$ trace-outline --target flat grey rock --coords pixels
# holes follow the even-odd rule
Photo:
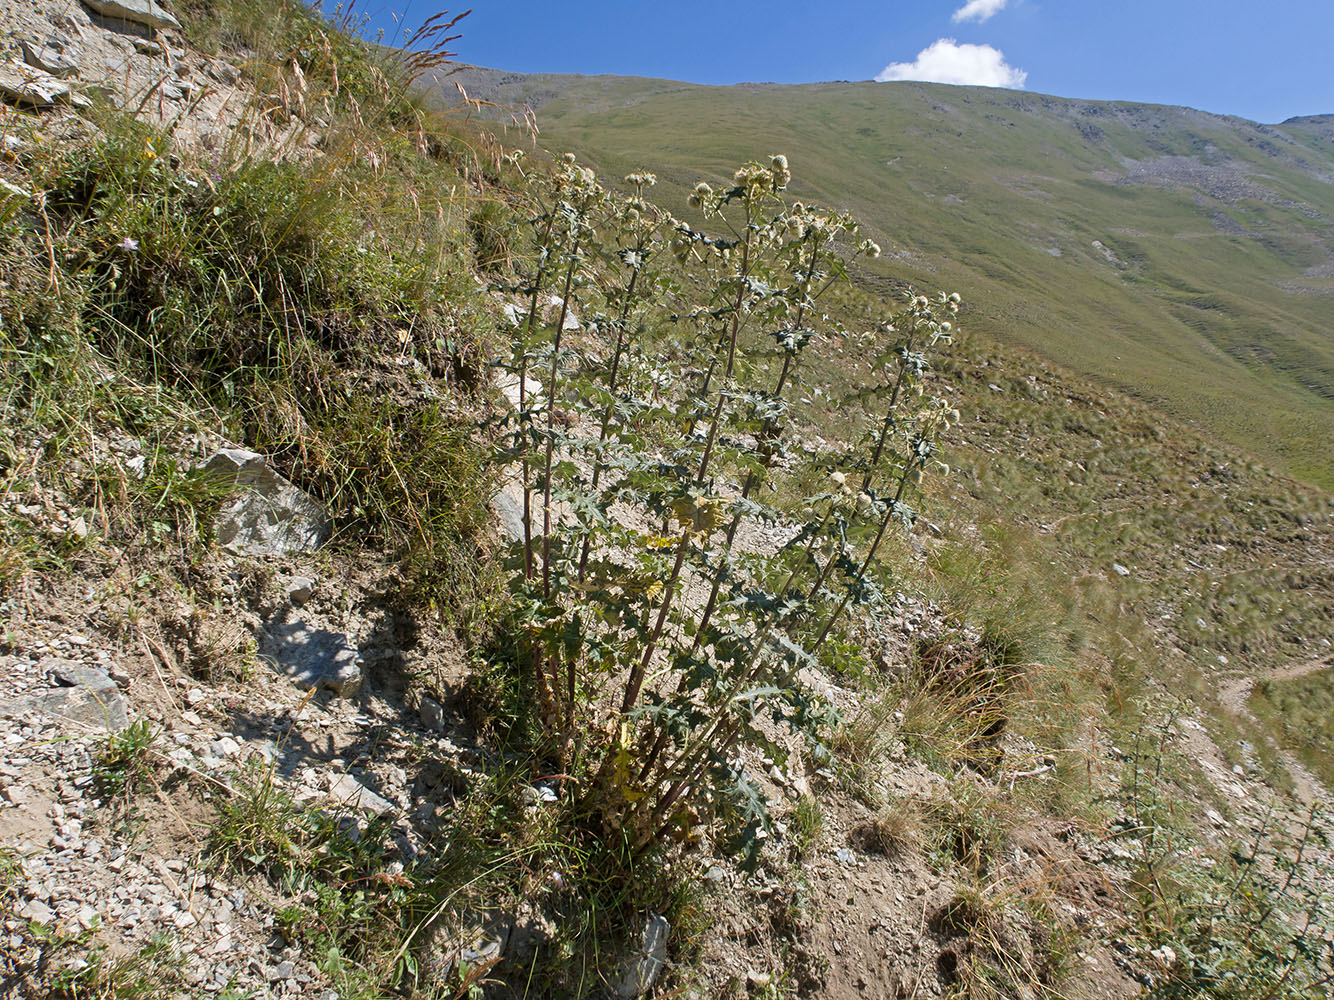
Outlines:
[[[57,685],[68,687],[82,686],[92,690],[105,690],[118,689],[118,686],[106,670],[86,666],[80,663],[59,658],[47,658],[38,665],[50,674]]]
[[[79,68],[69,53],[62,51],[51,45],[37,45],[24,40],[22,46],[26,62],[31,65],[55,77],[62,79],[77,75]]]
[[[304,688],[326,688],[344,697],[350,697],[359,687],[362,679],[360,655],[344,635],[312,627],[300,619],[289,623],[269,623],[265,628],[260,652],[277,669]]]
[[[69,84],[34,66],[12,62],[0,63],[0,96],[18,105],[41,110],[72,99],[72,90]]]
[[[82,0],[83,4],[96,13],[106,18],[141,24],[151,28],[181,28],[177,19],[153,0]]]
[[[128,711],[125,698],[112,681],[109,688],[92,688],[83,685],[53,688],[47,691],[25,696],[0,704],[0,718],[18,718],[31,712],[53,716],[66,721],[94,727],[102,727],[111,732],[119,732],[129,725]]]
[[[242,555],[274,555],[314,551],[327,540],[331,532],[331,524],[327,512],[319,503],[275,472],[261,455],[242,449],[221,449],[203,466],[208,472],[234,484],[241,493],[227,502],[220,511],[214,525],[217,540],[223,547]]]
[[[329,797],[339,804],[359,810],[373,813],[378,816],[384,816],[396,812],[396,806],[364,786],[349,775],[343,774],[330,784]]]

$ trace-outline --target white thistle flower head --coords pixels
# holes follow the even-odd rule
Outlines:
[[[873,241],[869,240],[864,240],[861,246],[861,251],[872,259],[878,258],[881,254],[881,247]]]
[[[563,156],[563,161],[567,164],[574,164],[576,161],[576,156],[571,152],[566,152]]]
[[[771,163],[774,170],[786,173],[789,169],[787,157],[782,154],[775,154],[772,158]]]
[[[830,474],[830,481],[836,485],[842,487],[846,482],[846,475],[840,471],[836,471]]]
[[[707,197],[712,195],[713,191],[711,187],[707,182],[701,181],[695,187],[694,192],[701,197]]]
[[[952,324],[948,321],[942,321],[939,326],[940,330],[944,333],[948,334],[952,329]]]
[[[957,305],[957,304],[961,303],[961,296],[957,292],[950,294],[949,301]]]
[[[738,185],[743,185],[747,183],[750,177],[749,171],[744,167],[742,168],[738,168],[734,173],[733,181]]]

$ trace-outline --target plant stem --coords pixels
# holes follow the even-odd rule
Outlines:
[[[883,539],[906,487],[912,466],[905,465],[895,496],[889,505],[876,536],[859,569],[840,603],[830,617],[813,646],[812,653],[819,650],[837,621],[852,599],[853,589],[863,578]]]
[[[552,491],[551,474],[555,444],[554,421],[559,360],[564,324],[568,313],[571,291],[578,261],[580,238],[576,236],[565,280],[560,311],[554,332],[549,387],[543,488],[543,595],[547,600],[551,597],[550,572],[551,496]]]
[[[639,271],[637,267],[632,273],[626,289],[618,324],[617,338],[608,379],[608,394],[613,397],[608,400],[601,417],[598,440],[598,446],[604,445],[608,435],[614,406],[614,397],[619,369],[626,338],[626,327]],[[581,584],[585,581],[592,536],[592,529],[584,533],[578,567],[578,579]],[[596,454],[590,490],[596,495],[604,467],[600,446]],[[642,255],[644,245],[641,239],[636,249]]]
[[[898,398],[906,377],[908,366],[907,353],[911,351],[915,337],[915,330],[910,334],[905,346],[905,356],[900,362],[898,375],[887,406],[885,418],[862,485],[863,490],[869,489],[873,476],[879,465],[882,453],[892,427],[896,415]]]
[[[531,335],[536,318],[541,287],[547,272],[547,263],[551,256],[550,240],[554,227],[555,217],[553,212],[547,212],[547,223],[540,242],[544,254],[535,277],[528,311],[520,341],[519,394],[518,406],[522,439],[522,478],[524,542],[524,570],[525,580],[531,580],[533,573],[533,558],[531,504],[531,492],[529,488],[530,465],[528,457],[527,426],[531,418],[527,411],[527,387],[528,339]]]

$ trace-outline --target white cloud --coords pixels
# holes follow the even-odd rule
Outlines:
[[[953,38],[941,38],[917,54],[916,61],[909,63],[892,63],[874,78],[880,82],[908,80],[1021,89],[1026,84],[1027,72],[1007,64],[1001,51],[989,45],[960,44]]]
[[[969,0],[965,5],[956,10],[952,17],[953,21],[957,23],[973,20],[980,22],[984,22],[1005,8],[1010,0]]]

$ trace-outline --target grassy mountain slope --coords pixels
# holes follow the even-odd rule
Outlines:
[[[977,307],[969,326],[1038,351],[1164,408],[1298,476],[1328,488],[1334,481],[1327,441],[1334,430],[1334,301],[1334,130],[1324,116],[1268,126],[1181,108],[1069,100],[1021,92],[915,83],[708,87],[633,78],[508,74],[470,69],[455,77],[473,97],[537,108],[543,145],[587,153],[612,174],[647,163],[659,172],[661,203],[684,211],[684,193],[696,180],[722,177],[733,162],[783,151],[794,163],[794,195],[854,211],[888,253],[862,276],[868,287],[887,290],[898,280],[966,290]]]

